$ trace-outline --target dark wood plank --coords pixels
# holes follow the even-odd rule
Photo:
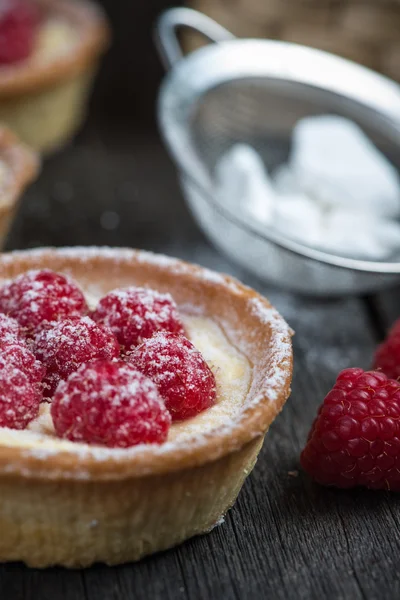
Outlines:
[[[17,564],[11,564],[1,567],[0,582],[0,598],[22,600],[86,600],[85,589],[82,573],[78,571],[68,573],[68,577],[61,576],[57,570],[37,571],[23,567]]]
[[[184,0],[148,0],[140,2],[133,2],[129,0],[97,0],[107,12],[113,31],[113,43],[103,62],[101,72],[96,82],[91,109],[100,115],[108,119],[122,116],[130,122],[152,124],[154,120],[156,97],[159,84],[164,73],[153,42],[152,32],[157,16],[168,6],[178,6],[184,4]]]
[[[379,294],[370,300],[376,313],[378,316],[381,333],[381,337],[383,337],[387,331],[389,327],[393,324],[396,319],[400,318],[400,286],[396,286],[391,290],[385,291]]]
[[[296,362],[292,396],[282,414],[271,427],[255,470],[246,483],[235,506],[227,516],[224,524],[208,535],[191,540],[177,548],[134,564],[113,568],[96,566],[83,572],[54,569],[42,572],[28,569],[21,565],[6,565],[0,568],[0,598],[22,600],[86,600],[210,598],[242,599],[249,598],[393,598],[398,596],[397,558],[400,550],[399,531],[400,507],[397,497],[361,491],[347,493],[315,487],[299,469],[299,455],[317,407],[341,368],[354,365],[369,366],[376,336],[370,327],[370,316],[360,299],[325,302],[299,298],[269,289],[237,269],[208,245],[187,211],[177,186],[173,169],[156,137],[97,125],[88,126],[72,147],[48,161],[40,179],[24,199],[20,215],[9,241],[10,248],[35,246],[41,244],[101,244],[138,246],[173,254],[237,276],[269,296],[296,330],[294,341]]]

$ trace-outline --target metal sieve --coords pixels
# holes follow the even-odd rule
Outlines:
[[[214,192],[213,177],[215,165],[221,155],[236,143],[249,143],[260,153],[268,169],[273,169],[288,159],[292,129],[299,119],[310,115],[335,114],[355,121],[376,145],[396,166],[400,167],[400,86],[390,80],[352,62],[315,49],[291,43],[269,40],[240,40],[204,14],[184,7],[163,12],[157,23],[157,44],[166,67],[171,67],[161,86],[158,103],[159,126],[166,144],[177,166],[183,193],[198,223],[212,242],[237,263],[263,280],[302,293],[320,295],[335,295],[371,291],[392,285],[400,279],[400,250],[389,262],[369,261],[346,258],[311,248],[247,219],[234,207],[222,202]],[[177,36],[177,30],[183,27],[194,29],[212,42],[184,57]]]

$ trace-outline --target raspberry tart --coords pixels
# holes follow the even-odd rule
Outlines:
[[[44,152],[49,152],[61,146],[71,137],[83,120],[86,101],[92,80],[100,58],[108,45],[109,36],[108,27],[103,13],[88,0],[3,0],[0,4],[0,120],[9,125],[29,146]]]
[[[24,290],[23,301],[15,291],[12,315],[7,314],[7,302],[0,304],[0,348],[5,348],[0,363],[0,421],[4,412],[5,423],[0,422],[0,561],[21,560],[32,566],[87,566],[97,562],[116,564],[134,560],[175,545],[195,535],[211,530],[232,505],[255,463],[268,428],[282,408],[290,392],[292,369],[291,330],[267,300],[233,279],[171,258],[125,249],[76,248],[72,249],[45,249],[0,255],[0,296],[9,300],[11,286]],[[49,303],[40,302],[44,279],[46,292],[58,281],[68,293],[66,297],[51,293]],[[123,300],[124,311],[119,312],[109,298]],[[135,322],[135,329],[127,328],[126,320]],[[24,319],[32,313],[31,327]],[[130,336],[121,338],[121,330]]]
[[[3,246],[15,213],[18,207],[19,200],[26,188],[35,178],[39,169],[39,162],[34,152],[24,145],[18,139],[11,131],[0,125],[0,248]]]

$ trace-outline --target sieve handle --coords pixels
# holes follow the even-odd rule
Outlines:
[[[177,29],[184,27],[192,29],[198,32],[211,41],[215,43],[234,39],[234,36],[227,30],[212,19],[204,14],[195,10],[187,8],[172,8],[163,12],[156,23],[156,44],[166,69],[171,67],[183,57],[183,53],[177,35]]]

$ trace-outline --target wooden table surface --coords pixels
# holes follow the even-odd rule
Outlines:
[[[322,488],[312,484],[299,467],[299,455],[317,407],[332,384],[338,371],[347,366],[368,367],[375,346],[386,328],[400,314],[400,293],[396,290],[371,298],[350,298],[332,301],[304,299],[266,287],[235,267],[208,244],[190,216],[179,191],[174,170],[155,134],[137,132],[133,125],[103,127],[88,125],[71,147],[46,162],[41,177],[25,197],[8,248],[23,248],[44,245],[104,244],[145,248],[184,258],[218,270],[231,273],[268,296],[297,332],[294,339],[295,369],[292,395],[282,413],[271,428],[256,466],[223,524],[207,535],[193,539],[179,547],[137,563],[114,568],[98,566],[82,571],[69,571],[57,568],[43,571],[29,569],[19,563],[0,566],[0,600],[38,600],[215,599],[304,599],[308,598],[393,599],[400,597],[399,572],[400,542],[400,498],[395,495],[359,490],[347,492]]]

